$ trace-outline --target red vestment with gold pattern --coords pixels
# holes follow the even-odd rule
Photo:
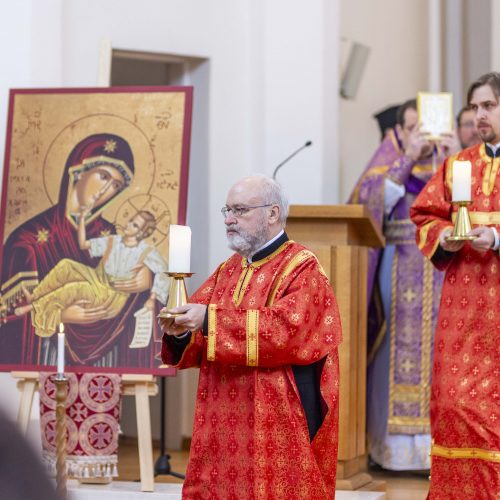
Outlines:
[[[163,362],[181,368],[200,366],[199,382],[189,463],[182,498],[197,499],[332,499],[335,493],[338,435],[338,345],[341,339],[341,329],[337,304],[330,284],[315,256],[299,244],[288,240],[266,258],[250,263],[236,253],[222,264],[191,298],[190,302],[208,304],[208,326],[205,337],[202,331],[193,332],[188,345],[180,355],[173,345],[174,340],[165,334],[162,354]],[[322,422],[311,443],[305,417],[291,365],[309,365],[316,362],[321,398]]]
[[[463,248],[456,253],[446,252],[439,246],[439,234],[447,227],[452,225],[458,207],[451,204],[453,160],[469,160],[472,164],[472,202],[469,208],[472,226],[490,226],[500,230],[500,178],[498,174],[500,159],[487,156],[485,145],[481,144],[467,149],[446,160],[418,197],[410,212],[412,219],[417,224],[417,242],[421,250],[437,267],[446,271],[435,338],[433,375],[431,397],[431,428],[432,434],[430,499],[499,499],[500,490],[500,266],[498,249],[479,254],[467,241]]]

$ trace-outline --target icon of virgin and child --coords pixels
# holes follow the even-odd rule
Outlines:
[[[56,204],[17,227],[4,243],[2,265],[2,289],[3,323],[0,327],[0,363],[12,365],[42,366],[53,364],[56,353],[54,335],[60,323],[64,323],[66,338],[66,360],[69,365],[103,367],[154,367],[156,354],[152,348],[133,349],[129,347],[135,331],[134,315],[140,310],[152,311],[167,300],[168,283],[166,262],[157,250],[145,240],[155,232],[159,218],[146,209],[136,209],[122,228],[103,218],[103,212],[131,183],[135,174],[134,155],[127,141],[116,134],[101,133],[88,136],[77,144],[67,158]]]

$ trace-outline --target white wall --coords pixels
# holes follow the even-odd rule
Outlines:
[[[0,19],[0,47],[3,69],[0,73],[0,156],[3,160],[7,116],[9,88],[54,86],[61,86],[61,10],[62,0],[45,0],[41,2],[30,0],[0,0],[1,14]],[[16,417],[20,399],[20,395],[16,388],[15,380],[8,373],[0,373],[0,380],[0,408],[13,419]],[[38,407],[38,395],[35,395],[32,413],[32,420],[27,434],[32,438],[35,445],[40,449]],[[0,163],[0,189],[3,179],[3,161]]]
[[[61,57],[61,12],[62,0],[44,0],[40,2],[32,0],[17,0],[13,2],[6,0],[0,0],[1,13],[0,18],[0,47],[3,69],[0,73],[0,152],[3,158],[8,102],[8,92],[10,88],[29,87],[60,86],[62,62]],[[3,161],[1,161],[0,171],[3,171]]]
[[[500,0],[492,0],[492,8],[490,16],[491,28],[491,34],[492,38],[491,43],[491,70],[500,71]]]
[[[466,88],[481,75],[491,70],[490,66],[493,48],[492,41],[492,33],[490,30],[493,26],[489,17],[495,14],[492,10],[492,4],[498,3],[498,0],[474,0],[474,2],[465,0],[464,5],[464,29],[466,36],[466,41],[464,49],[464,57],[466,62],[464,75],[466,83]],[[496,20],[497,30],[499,24],[498,19]]]
[[[388,106],[400,103],[415,96],[418,90],[426,90],[428,79],[427,44],[427,2],[420,0],[341,0],[341,34],[344,39],[363,43],[371,48],[370,55],[356,99],[351,101],[340,100],[340,141],[341,201],[346,202],[357,180],[379,143],[380,135],[376,121],[371,115]]]

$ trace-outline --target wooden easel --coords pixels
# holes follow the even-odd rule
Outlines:
[[[140,466],[141,492],[154,492],[154,472],[152,442],[151,422],[149,396],[155,396],[158,392],[158,387],[155,376],[147,374],[123,374],[122,379],[123,396],[135,396],[139,458]],[[11,373],[12,377],[17,379],[17,386],[21,393],[21,399],[17,418],[17,422],[20,430],[25,436],[29,424],[34,394],[38,388],[39,372],[16,371]]]

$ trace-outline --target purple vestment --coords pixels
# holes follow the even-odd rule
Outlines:
[[[386,250],[369,250],[368,289],[369,308],[368,327],[369,362],[375,361],[368,371],[367,417],[370,445],[375,442],[378,449],[385,458],[377,459],[378,452],[370,448],[370,454],[382,466],[395,469],[416,468],[427,468],[418,460],[408,459],[408,466],[401,462],[394,465],[385,442],[388,435],[406,435],[429,434],[429,399],[431,356],[434,326],[438,308],[442,276],[422,256],[415,242],[415,227],[409,219],[409,207],[432,174],[433,166],[432,158],[414,163],[409,157],[405,156],[395,133],[391,131],[378,148],[358,182],[348,202],[367,205],[375,222],[380,225],[386,239]],[[397,203],[389,215],[385,214],[384,195],[386,177],[405,187],[405,194]],[[377,416],[370,415],[370,398],[376,398]],[[375,426],[370,423],[373,416],[379,422]]]

